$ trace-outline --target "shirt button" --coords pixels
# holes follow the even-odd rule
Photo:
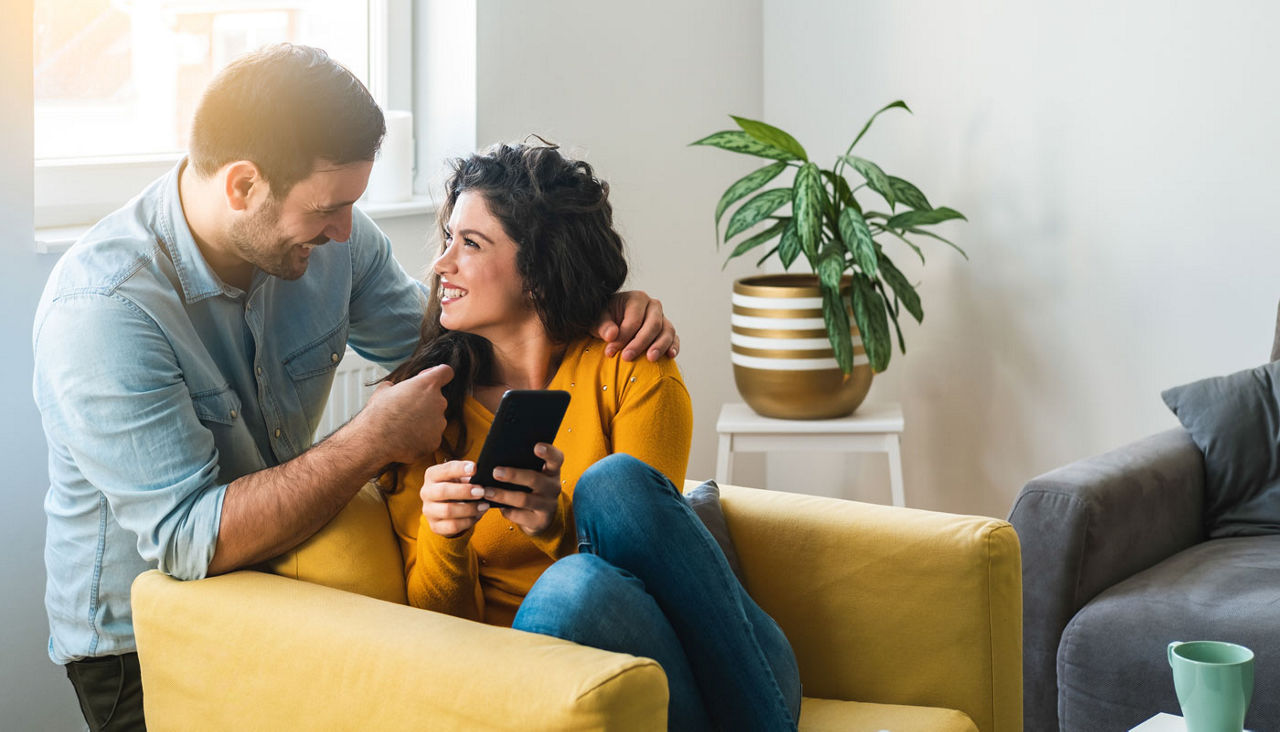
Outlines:
[[[233,409],[231,410],[230,411],[230,416],[231,420],[236,418],[238,413],[237,410]]]
[[[257,368],[256,366],[256,371],[257,375],[261,376],[263,374],[263,370],[262,367],[258,366]]]
[[[282,431],[278,428],[274,430],[274,436],[277,438],[281,437]]]
[[[603,392],[604,391],[607,391],[608,387],[607,385],[606,385],[602,387]]]
[[[252,310],[252,306],[250,303],[246,303],[245,308],[246,312],[247,312]]]
[[[331,362],[335,363],[339,361],[339,355],[336,353],[331,353]]]

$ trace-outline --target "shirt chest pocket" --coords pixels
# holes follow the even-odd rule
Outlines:
[[[193,405],[198,419],[207,426],[219,425],[226,426],[231,426],[241,419],[241,403],[237,394],[229,386],[221,389],[206,391],[192,396]]]
[[[296,351],[285,360],[283,365],[294,387],[298,401],[297,406],[300,413],[305,416],[308,430],[315,430],[326,403],[335,373],[346,350],[346,328],[339,328],[311,344]]]

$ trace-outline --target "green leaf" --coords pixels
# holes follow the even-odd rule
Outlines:
[[[832,186],[834,190],[836,198],[841,205],[853,208],[858,210],[860,214],[862,210],[855,199],[847,181],[842,176],[838,176],[831,171],[821,170],[822,174]]]
[[[843,255],[838,246],[832,245],[824,249],[816,267],[816,273],[822,286],[826,288],[838,290],[842,276],[845,270]]]
[[[959,212],[946,206],[927,210],[914,210],[895,215],[886,222],[887,227],[901,230],[926,225],[936,224],[949,220],[957,219],[968,220]]]
[[[823,201],[825,197],[825,190],[822,185],[818,167],[810,162],[803,165],[797,173],[793,187],[793,213],[802,250],[812,262],[816,257],[821,237]]]
[[[839,224],[840,235],[847,249],[863,272],[869,276],[875,276],[877,269],[877,261],[875,244],[865,220],[853,208],[846,208],[840,213]]]
[[[912,233],[929,237],[943,242],[955,249],[967,260],[969,259],[966,252],[957,245],[945,238],[934,233],[920,229],[911,228],[906,230]]]
[[[757,170],[738,180],[727,189],[717,205],[715,216],[717,232],[723,212],[733,203],[760,188],[781,173],[787,166],[785,162],[776,162]]]
[[[808,161],[808,157],[806,151],[794,137],[782,130],[766,123],[731,115],[735,122],[750,136],[760,142],[789,153],[796,159]]]
[[[903,274],[886,255],[881,252],[878,255],[881,277],[892,289],[896,297],[917,322],[922,322],[923,314],[918,293]]]
[[[726,261],[730,260],[754,248],[780,234],[790,221],[789,216],[788,218],[780,219],[766,229],[740,242],[729,256]]]
[[[889,203],[892,210],[896,203],[895,194],[888,177],[876,164],[870,161],[856,156],[847,155],[842,158],[861,175],[867,182],[868,186],[883,197]]]
[[[901,328],[898,319],[898,314],[894,308],[889,308],[888,313],[889,319],[893,326],[897,336],[900,349],[905,355],[905,342]]]
[[[788,188],[775,188],[758,194],[749,200],[734,212],[729,221],[724,240],[728,240],[766,218],[792,198],[792,190]]]
[[[899,202],[910,208],[920,210],[931,210],[931,206],[922,192],[915,186],[906,180],[890,175],[888,178],[890,186]]]
[[[849,147],[850,151],[865,134],[868,130],[875,119],[882,113],[893,108],[901,108],[910,113],[912,112],[903,100],[897,100],[885,106],[873,114],[868,120]]]
[[[884,300],[865,277],[854,275],[851,295],[855,320],[862,335],[863,343],[873,371],[882,372],[887,368],[892,352]]]
[[[761,142],[753,138],[743,131],[735,130],[718,132],[689,144],[693,145],[709,145],[733,152],[784,161],[795,159],[791,153]]]
[[[853,349],[846,300],[838,288],[830,289],[824,286],[822,290],[822,300],[824,317],[828,338],[833,348],[836,360],[844,375],[851,373],[853,366]]]
[[[793,217],[788,223],[782,234],[780,241],[778,250],[779,258],[783,265],[784,269],[788,269],[795,260],[801,251],[801,247],[794,219]]]

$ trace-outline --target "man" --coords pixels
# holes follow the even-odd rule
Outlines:
[[[385,129],[383,116],[362,84],[321,50],[285,44],[237,59],[211,82],[194,117],[189,156],[124,207],[97,224],[57,263],[41,299],[34,326],[35,393],[49,444],[46,559],[51,659],[66,666],[90,729],[143,728],[141,683],[128,603],[131,580],[152,566],[181,579],[197,579],[261,562],[295,546],[321,528],[383,465],[413,462],[434,451],[444,425],[442,387],[452,376],[443,366],[377,390],[357,417],[319,444],[312,444],[336,366],[347,346],[389,368],[411,355],[422,323],[424,291],[393,259],[388,239],[353,205],[363,192]],[[615,301],[621,322],[604,317],[599,334],[624,356],[674,354],[678,343],[657,302],[638,292]]]

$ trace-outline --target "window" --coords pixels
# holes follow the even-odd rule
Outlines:
[[[35,4],[34,73],[35,99],[36,225],[42,228],[88,224],[109,212],[173,165],[186,147],[191,117],[208,80],[234,56],[268,43],[289,41],[322,47],[364,81],[384,108],[407,105],[411,79],[386,79],[390,71],[407,78],[412,72],[409,51],[412,26],[410,0],[42,0]]]

